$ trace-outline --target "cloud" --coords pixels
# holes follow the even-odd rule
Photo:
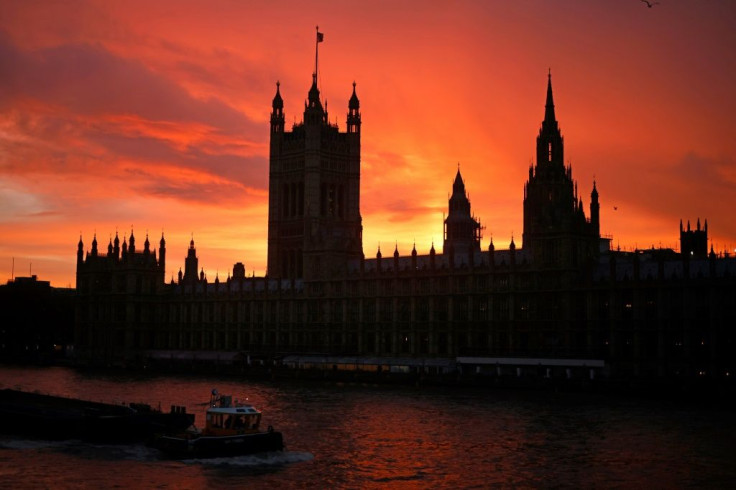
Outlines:
[[[733,170],[736,163],[731,157],[713,158],[694,151],[683,154],[673,165],[639,163],[635,171],[625,171],[621,169],[598,182],[602,205],[602,220],[604,224],[611,223],[617,228],[616,235],[632,241],[658,241],[649,236],[663,233],[668,244],[676,239],[676,231],[680,221],[708,219],[710,237],[736,237],[736,221],[729,219],[729,209],[736,200],[736,175]],[[644,227],[634,228],[638,223],[647,223]],[[656,219],[658,228],[654,229]],[[614,205],[617,211],[612,211]]]
[[[29,51],[20,50],[0,36],[0,95],[6,105],[9,99],[28,97],[63,107],[67,111],[79,114],[135,114],[144,119],[185,122],[196,121],[234,133],[251,132],[266,135],[261,121],[254,122],[237,110],[214,98],[203,100],[196,99],[178,84],[151,70],[139,61],[118,56],[106,50],[101,44],[68,44]]]
[[[0,104],[4,113],[0,118],[0,148],[6,151],[0,157],[0,173],[9,177],[51,175],[56,179],[64,175],[74,175],[78,178],[120,175],[136,165],[149,170],[138,172],[135,186],[139,191],[172,198],[201,202],[207,198],[219,203],[242,201],[235,189],[267,189],[267,126],[261,121],[255,121],[218,99],[199,100],[177,84],[149,69],[140,62],[118,56],[95,44],[70,44],[34,50],[20,50],[0,35]],[[177,167],[189,169],[203,182],[174,183],[162,170],[178,175]],[[155,166],[162,167],[157,171],[150,171]]]

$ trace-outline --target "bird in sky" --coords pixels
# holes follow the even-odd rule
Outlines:
[[[647,0],[642,0],[640,1],[646,4],[648,8],[652,8],[654,5],[658,5],[660,3],[658,2],[651,2]]]

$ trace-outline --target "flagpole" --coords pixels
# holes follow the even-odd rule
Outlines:
[[[316,39],[315,50],[315,84],[317,83],[318,67],[318,57],[319,35],[319,27],[317,24],[316,29],[316,36],[315,41]]]

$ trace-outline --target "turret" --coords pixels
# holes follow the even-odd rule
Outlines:
[[[193,238],[192,237],[188,251],[187,257],[185,259],[185,264],[184,279],[187,281],[196,282],[197,277],[198,259],[196,255],[196,250],[194,244]]]
[[[593,189],[591,193],[590,215],[590,219],[593,231],[596,235],[600,236],[600,215],[599,195],[596,186],[595,179],[593,185]]]
[[[360,105],[359,100],[356,94],[356,84],[357,83],[353,82],[353,91],[351,96],[349,100],[348,108],[347,123],[347,133],[359,133],[361,124],[361,117],[359,109]]]
[[[83,263],[84,255],[84,247],[82,239],[82,235],[80,233],[80,238],[78,243],[77,254],[77,267],[79,268],[82,263]]]
[[[454,253],[467,253],[472,254],[480,249],[481,230],[480,223],[471,214],[470,202],[467,196],[464,183],[458,167],[453,186],[453,191],[448,204],[448,214],[444,222],[444,236],[443,253],[450,255],[450,261],[454,260]]]
[[[283,101],[280,92],[280,82],[277,81],[276,86],[277,86],[277,90],[272,103],[271,124],[271,133],[283,133],[284,129],[284,124],[285,118],[283,110]]]
[[[163,231],[162,234],[159,245],[159,268],[161,272],[161,276],[165,278],[165,266],[166,252],[165,241]]]
[[[113,244],[113,252],[116,259],[120,259],[120,243],[118,235],[118,233],[116,230],[116,235]]]
[[[320,93],[317,84],[317,76],[316,73],[312,75],[313,81],[308,94],[308,98],[305,104],[304,121],[305,125],[325,124],[327,120],[327,113],[323,108],[320,97]]]
[[[492,237],[491,237],[488,249],[489,263],[489,267],[493,270],[495,266],[495,247],[493,242]]]

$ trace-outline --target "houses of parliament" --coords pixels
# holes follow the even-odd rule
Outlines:
[[[95,237],[87,251],[81,238],[77,248],[76,357],[114,364],[143,359],[275,360],[297,367],[324,365],[332,369],[358,366],[364,369],[458,370],[488,375],[599,376],[669,377],[674,376],[733,377],[736,359],[736,259],[708,250],[708,223],[680,224],[680,252],[662,248],[625,252],[612,250],[609,239],[600,235],[599,193],[593,181],[587,206],[564,159],[564,142],[555,112],[551,76],[547,81],[544,115],[536,140],[536,161],[529,168],[523,199],[523,233],[518,247],[513,238],[507,249],[497,249],[493,242],[481,249],[482,225],[472,212],[460,168],[456,172],[446,215],[441,253],[432,246],[428,253],[379,250],[372,258],[364,255],[360,206],[361,112],[354,82],[348,106],[345,132],[330,121],[314,73],[301,120],[286,130],[283,100],[277,83],[270,120],[267,274],[263,278],[248,274],[242,262],[235,264],[227,279],[210,281],[201,273],[193,238],[176,280],[166,281],[166,241],[162,234],[157,249],[147,239],[141,248],[132,232],[121,244],[118,235],[102,250]]]

